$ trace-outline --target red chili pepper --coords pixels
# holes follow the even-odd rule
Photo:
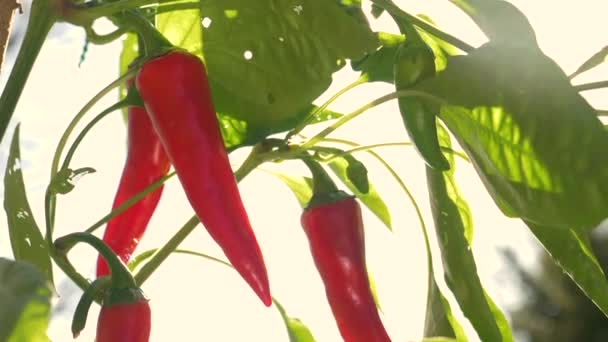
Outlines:
[[[313,172],[314,186],[314,195],[310,203],[301,216],[301,223],[308,239],[311,253],[318,271],[324,284],[327,298],[341,334],[345,342],[382,342],[391,341],[380,319],[372,293],[366,266],[363,222],[360,206],[355,198],[337,190],[329,178],[320,167],[306,162]]]
[[[151,328],[151,311],[147,300],[142,298],[132,302],[111,304],[102,306],[98,319],[97,328],[96,342],[148,342]]]
[[[311,252],[317,268],[325,286],[327,298],[341,334],[345,342],[362,342],[391,341],[380,319],[372,294],[365,263],[365,250],[363,226],[360,207],[355,198],[346,198],[336,202],[323,204],[307,208],[302,215],[301,222],[309,241]]]
[[[136,78],[136,85],[157,133],[175,169],[189,201],[197,215],[212,237],[220,246],[231,263],[268,307],[271,303],[271,299],[267,273],[263,258],[243,204],[229,161],[218,125],[218,121],[213,106],[205,68],[201,61],[195,56],[182,51],[173,51],[144,63]]]
[[[114,209],[167,174],[170,168],[170,162],[144,108],[134,106],[129,108],[128,115],[128,154],[119,185],[112,208]],[[144,233],[161,197],[164,186],[160,186],[122,213],[110,220],[104,234],[103,239],[118,256],[126,263],[137,246]],[[100,255],[97,261],[97,278],[108,274],[108,266]]]

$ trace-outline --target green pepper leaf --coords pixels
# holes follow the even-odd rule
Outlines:
[[[374,279],[370,272],[368,270],[368,278],[373,299],[377,308],[380,313],[383,313],[382,307],[381,307],[378,295],[377,290],[376,284]]]
[[[312,191],[313,183],[312,178],[308,177],[294,176],[290,176],[280,173],[272,171],[273,172],[269,172],[274,175],[285,183],[295,195],[302,209],[306,208],[312,197],[313,192]]]
[[[50,186],[50,191],[60,194],[66,194],[72,191],[79,179],[88,174],[97,172],[96,170],[90,167],[84,167],[76,170],[73,170],[69,168],[63,169],[58,172],[57,173],[52,180]]]
[[[289,337],[289,342],[315,342],[314,337],[311,332],[307,326],[303,324],[301,320],[297,318],[293,318],[289,316],[281,304],[275,299],[274,303],[281,315],[283,319],[287,329]]]
[[[514,341],[504,315],[497,308],[485,291],[479,278],[473,254],[471,250],[472,226],[471,214],[468,205],[459,193],[454,177],[455,165],[452,154],[444,154],[451,166],[450,170],[441,172],[427,166],[426,170],[431,206],[437,237],[440,247],[444,268],[444,277],[447,284],[453,293],[463,313],[469,320],[482,341]],[[449,136],[443,129],[438,129],[441,146],[451,147]]]
[[[526,222],[527,226],[555,261],[572,279],[605,315],[608,316],[608,282],[602,268],[591,249],[587,244],[582,232],[571,229],[563,229],[535,224],[530,222]]]
[[[351,16],[336,1],[306,0],[296,3],[262,0],[253,2],[245,0],[202,0],[201,5],[203,16],[203,53],[207,67],[215,105],[217,110],[261,128],[279,126],[288,129],[300,120],[305,110],[331,83],[331,74],[343,66],[343,59],[356,59],[377,48],[377,39],[368,27],[355,16]],[[259,25],[260,18],[264,18],[265,25]]]
[[[45,277],[35,266],[28,262],[22,261],[14,261],[0,257],[0,304],[0,341],[17,342],[25,341],[40,342],[47,341],[46,332],[50,315],[50,308],[51,290]]]
[[[318,111],[319,107],[311,105],[304,116],[308,116],[309,114],[316,113],[309,123],[312,124],[324,122],[330,120],[336,119],[344,116],[344,114],[327,109],[322,109],[324,110]]]
[[[373,17],[377,19],[378,18],[383,14],[384,10],[385,9],[373,3],[372,4],[371,13]]]
[[[391,217],[387,206],[375,189],[371,182],[369,184],[369,191],[366,193],[361,192],[349,178],[347,173],[347,169],[349,165],[348,161],[343,157],[337,157],[327,164],[334,173],[351,192],[376,216],[380,219],[389,230],[392,230]]]
[[[139,55],[138,48],[138,41],[136,33],[127,33],[126,37],[122,40],[122,48],[119,61],[119,74],[122,75],[126,73],[130,65],[135,59]],[[127,90],[126,83],[121,83],[119,89],[119,100],[124,99],[127,95]],[[123,113],[123,118],[126,124],[127,121],[128,107],[125,107],[121,109]]]
[[[27,197],[21,167],[21,161],[19,143],[20,126],[18,125],[15,130],[12,141],[4,179],[4,206],[7,216],[7,220],[11,245],[15,259],[27,261],[35,265],[45,276],[52,285],[53,281],[52,267],[50,259],[48,247],[44,240],[32,213]]]
[[[536,46],[536,37],[533,29],[528,20],[522,12],[509,2],[502,0],[449,0],[470,16],[490,40],[495,42],[524,44]]]
[[[608,61],[608,46],[605,46],[599,51],[593,55],[586,61],[573,73],[568,77],[571,79],[581,74],[598,66],[603,63]]]
[[[368,82],[378,82],[393,83],[393,65],[398,47],[399,46],[382,46],[381,48],[360,60],[351,62],[352,69],[356,71],[361,71],[361,73],[367,75]]]
[[[351,155],[345,155],[343,158],[347,161],[348,165],[346,168],[346,175],[348,179],[355,187],[357,191],[363,194],[368,194],[370,186],[368,176],[368,172],[364,164],[355,158]]]
[[[429,265],[431,274],[429,276],[429,288],[427,298],[427,307],[425,319],[424,334],[425,338],[433,338],[431,336],[455,336],[457,342],[467,342],[468,340],[461,325],[460,324],[453,315],[450,305],[439,289],[434,278],[432,265]],[[429,260],[431,260],[430,254],[428,254]]]
[[[519,217],[541,225],[565,228],[593,228],[608,216],[608,148],[608,136],[594,110],[571,85],[567,77],[559,67],[536,47],[488,43],[466,56],[452,57],[447,68],[436,77],[420,84],[417,89],[434,94],[449,103],[442,106],[440,116],[469,155],[484,184],[497,204],[506,215]]]

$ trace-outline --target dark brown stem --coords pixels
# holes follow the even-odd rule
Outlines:
[[[11,25],[15,10],[19,9],[22,14],[21,5],[15,0],[4,0],[0,2],[0,71],[1,73],[3,60],[5,55],[8,44],[8,40],[10,36],[11,29]]]

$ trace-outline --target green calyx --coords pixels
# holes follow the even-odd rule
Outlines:
[[[130,287],[124,288],[115,288],[113,287],[106,291],[103,301],[104,307],[109,307],[113,305],[122,304],[130,304],[142,301],[148,301],[143,292],[140,288],[134,288]]]
[[[313,177],[313,195],[306,208],[307,209],[325,204],[333,203],[347,198],[351,198],[352,196],[338,189],[337,187],[331,178],[318,162],[309,157],[306,157],[301,159],[304,162],[311,172]]]
[[[338,202],[345,199],[353,198],[354,196],[350,195],[344,191],[338,190],[339,191],[318,195],[314,193],[312,197],[305,209],[306,210],[323,205],[334,203]]]
[[[148,59],[163,55],[177,48],[171,44],[168,39],[163,36],[154,26],[152,23],[135,10],[127,11],[120,15],[120,20],[124,23],[128,23],[130,29],[138,34],[143,51],[140,52],[144,59]]]

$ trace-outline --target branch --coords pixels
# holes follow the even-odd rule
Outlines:
[[[8,44],[8,40],[10,35],[12,21],[15,10],[19,9],[21,14],[23,13],[20,4],[15,0],[2,0],[0,3],[0,71],[1,73],[3,60],[5,55]]]
[[[575,85],[574,88],[579,92],[604,88],[608,88],[608,81],[598,81],[600,82],[595,82],[583,84]]]

